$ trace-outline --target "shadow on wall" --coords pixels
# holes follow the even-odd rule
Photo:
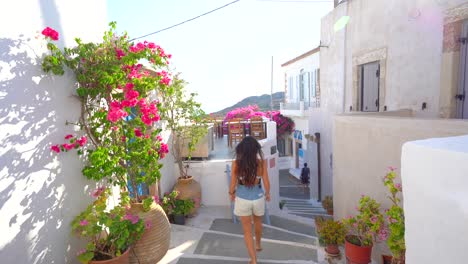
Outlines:
[[[83,210],[87,199],[82,199],[88,191],[84,189],[85,179],[79,174],[81,163],[74,152],[56,155],[50,152],[51,143],[62,143],[66,119],[73,118],[73,109],[79,109],[79,101],[69,96],[73,83],[71,78],[45,78],[40,65],[40,59],[35,53],[30,44],[34,44],[35,40],[22,37],[16,39],[0,38],[0,201],[0,257],[2,263],[73,263],[71,249],[76,249],[77,240],[70,235],[70,222],[79,210]],[[71,84],[67,87],[67,82]]]

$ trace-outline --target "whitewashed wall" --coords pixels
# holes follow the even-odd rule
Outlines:
[[[458,137],[430,139],[405,143],[402,150],[401,168],[402,176],[405,215],[406,263],[416,263],[437,264],[441,263],[462,264],[467,263],[468,255],[466,248],[468,241],[468,135]]]
[[[179,169],[172,154],[171,142],[172,138],[172,134],[168,131],[163,131],[162,134],[164,141],[169,147],[169,152],[164,159],[160,160],[163,164],[161,171],[161,176],[159,184],[159,188],[160,188],[159,192],[161,196],[166,192],[172,191],[178,177],[180,176]]]
[[[47,1],[37,0],[18,0],[16,1],[3,1],[0,10],[0,77],[0,241],[0,263],[77,263],[75,256],[80,244],[70,233],[70,222],[89,202],[89,191],[95,187],[81,175],[82,164],[74,152],[57,155],[51,154],[50,147],[52,143],[62,143],[64,135],[74,132],[72,126],[65,126],[66,121],[77,121],[80,109],[79,102],[72,95],[74,81],[71,74],[67,73],[61,77],[45,75],[40,68],[41,58],[46,51],[45,42],[39,32],[48,25],[60,33],[59,46],[73,46],[75,36],[85,41],[99,41],[107,25],[106,2],[87,0],[76,2],[64,0]]]

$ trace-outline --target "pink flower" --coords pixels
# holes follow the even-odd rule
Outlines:
[[[84,226],[88,225],[88,221],[86,220],[81,220],[80,222],[80,226]]]
[[[134,131],[136,137],[142,137],[143,134],[142,133],[138,128],[135,128]]]
[[[59,33],[53,29],[49,27],[47,27],[40,33],[45,36],[51,38],[51,39],[56,41],[57,39],[58,41]]]
[[[169,85],[171,80],[169,77],[166,76],[164,77],[160,80],[160,84],[167,85]]]
[[[370,220],[372,224],[375,224],[378,220],[377,216],[372,216]]]
[[[125,87],[127,90],[132,90],[134,88],[134,84],[132,83],[127,83]]]
[[[387,239],[389,235],[389,231],[385,228],[383,228],[379,230],[378,236],[379,240],[383,241],[387,240]]]
[[[402,191],[402,187],[400,183],[396,183],[394,186],[397,190]]]
[[[391,171],[394,171],[398,168],[391,166],[390,166],[387,168]]]
[[[152,224],[151,222],[152,221],[148,219],[148,220],[145,221],[145,229],[150,229]]]
[[[108,120],[114,123],[118,121],[122,118],[128,116],[128,113],[125,111],[119,108],[111,108],[107,116],[107,120]]]
[[[141,98],[138,102],[137,104],[140,108],[145,109],[147,108],[147,106],[146,102],[144,98]]]
[[[104,186],[102,186],[98,188],[92,192],[91,196],[95,198],[99,197],[106,189],[106,187]]]
[[[139,219],[138,215],[133,215],[129,213],[128,213],[122,218],[125,220],[129,220],[132,224],[136,224],[139,220]]]
[[[77,251],[76,255],[78,256],[83,254],[87,252],[86,251],[85,249],[80,249],[82,250]]]
[[[133,98],[128,100],[123,100],[122,103],[122,107],[135,107],[133,106],[137,105],[138,101],[137,98]]]
[[[124,136],[121,137],[122,142],[126,142],[126,137]]]
[[[71,134],[69,134],[65,136],[65,139],[69,139],[73,137],[73,135]]]
[[[76,141],[79,145],[80,146],[82,147],[83,146],[87,143],[87,139],[86,136],[82,136],[81,138]]]
[[[51,151],[57,152],[55,153],[60,153],[60,149],[59,145],[53,145],[55,146],[51,146],[50,150],[51,148]]]
[[[153,195],[153,199],[155,203],[159,204],[160,202],[160,201],[159,197],[155,195],[154,197]]]
[[[121,106],[120,102],[116,101],[112,101],[110,105],[110,108],[121,108]]]
[[[110,128],[114,131],[118,131],[119,129],[119,127],[117,126],[113,126]]]
[[[67,150],[70,150],[74,148],[76,146],[73,144],[65,144],[61,145]]]
[[[121,60],[122,57],[126,55],[125,54],[123,50],[121,49],[115,48],[116,55],[118,60]]]
[[[134,90],[128,90],[125,95],[125,98],[128,100],[134,99],[138,97],[139,96],[139,92]],[[135,104],[136,106],[136,103]]]
[[[160,156],[161,159],[165,157],[165,155],[169,152],[168,145],[162,142],[161,141],[161,146],[158,152]]]

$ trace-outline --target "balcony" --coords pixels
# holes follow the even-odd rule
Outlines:
[[[280,103],[280,110],[283,115],[290,116],[297,116],[302,117],[309,116],[309,108],[316,108],[320,106],[320,103],[318,98],[314,97],[315,98],[311,98],[311,101],[303,101],[288,103]]]

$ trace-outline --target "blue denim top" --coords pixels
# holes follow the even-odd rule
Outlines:
[[[253,186],[249,186],[238,184],[237,183],[236,195],[237,197],[248,200],[256,200],[261,198],[264,196],[264,192],[262,186],[261,188],[261,184],[258,184]],[[257,176],[258,179],[261,176]]]

